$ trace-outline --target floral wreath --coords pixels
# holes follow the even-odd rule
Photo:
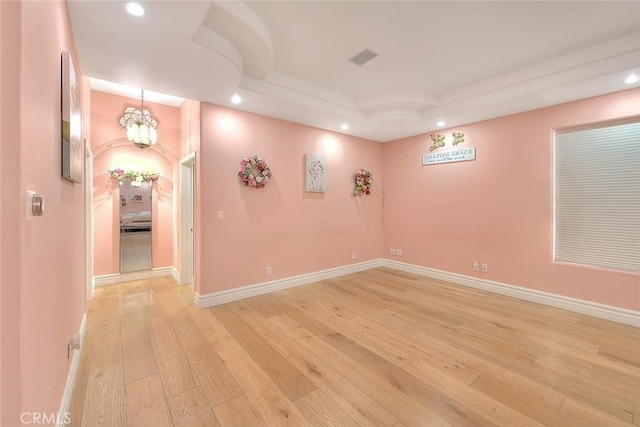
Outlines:
[[[354,179],[355,188],[354,192],[356,196],[365,195],[371,195],[372,180],[372,176],[371,172],[364,169],[358,169],[355,174]]]
[[[255,188],[264,188],[269,179],[273,176],[270,169],[264,160],[256,155],[249,157],[245,157],[241,159],[238,175],[245,186],[249,186]]]
[[[143,172],[139,171],[134,171],[130,170],[126,171],[120,168],[108,170],[109,177],[116,180],[119,182],[127,181],[136,182],[140,183],[145,182],[153,183],[161,178],[160,174],[154,171],[147,171]]]

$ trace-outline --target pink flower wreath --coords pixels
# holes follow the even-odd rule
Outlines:
[[[256,155],[242,158],[238,175],[245,186],[256,188],[264,188],[266,184],[272,175],[270,169],[264,160]]]
[[[372,175],[370,171],[361,168],[357,170],[354,176],[354,186],[355,184],[354,193],[355,196],[366,195],[371,195],[372,179]]]

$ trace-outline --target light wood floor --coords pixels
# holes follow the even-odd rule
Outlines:
[[[175,286],[168,277],[100,288],[90,308],[87,333],[72,402],[72,424],[91,426],[281,426],[439,426],[444,425],[467,426],[640,426],[640,329],[385,269],[377,269],[203,310],[192,305],[192,288]]]

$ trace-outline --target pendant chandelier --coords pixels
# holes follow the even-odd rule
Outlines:
[[[127,107],[123,116],[119,122],[127,130],[127,139],[132,142],[137,147],[141,149],[149,147],[157,143],[157,122],[150,114],[148,110],[144,109],[144,90],[141,90],[141,105],[139,110],[133,107]]]

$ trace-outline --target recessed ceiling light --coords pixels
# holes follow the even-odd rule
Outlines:
[[[133,2],[129,2],[125,4],[125,7],[129,14],[138,17],[144,16],[146,13],[145,9],[138,3]]]
[[[349,128],[348,124],[344,123],[340,126],[341,131],[342,130],[348,130]]]
[[[633,84],[639,81],[640,81],[640,76],[637,75],[639,74],[633,73],[632,73],[623,81],[628,84]]]
[[[242,98],[239,94],[235,93],[231,98],[231,102],[236,105],[242,104],[244,101],[243,96]]]
[[[438,127],[442,127],[445,126],[446,123],[443,121],[438,121],[437,124]]]

